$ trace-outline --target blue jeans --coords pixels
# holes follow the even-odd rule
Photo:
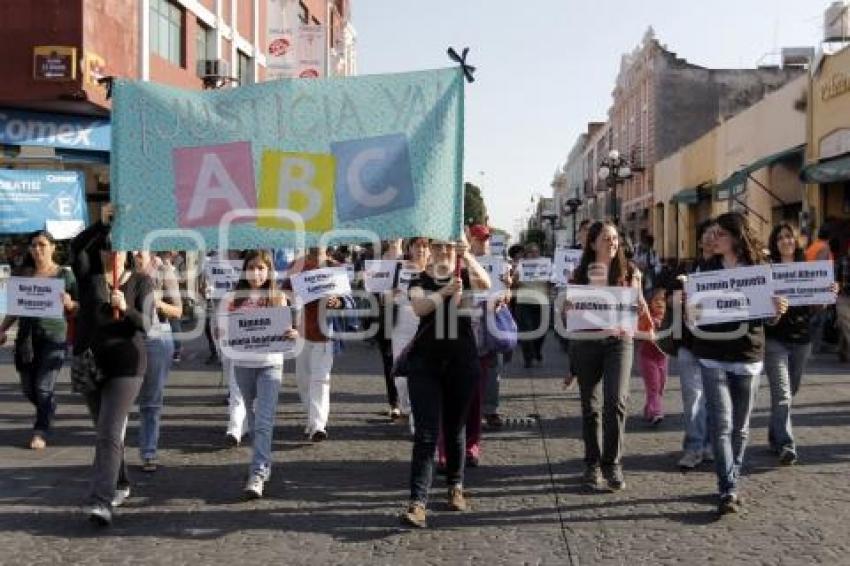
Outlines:
[[[778,452],[785,448],[796,451],[795,443],[792,430],[791,415],[792,398],[798,389],[808,359],[811,353],[812,343],[800,344],[787,343],[772,339],[767,339],[765,355],[765,370],[770,384],[771,407],[768,437],[771,448]]]
[[[66,346],[65,342],[55,342],[48,340],[33,338],[33,362],[27,365],[27,369],[19,368],[19,375],[23,394],[32,403],[36,410],[36,417],[34,427],[34,431],[44,434],[48,432],[56,408],[56,404],[54,392],[57,379],[65,358]]]
[[[142,460],[156,458],[160,426],[160,419],[163,403],[164,392],[171,365],[174,346],[171,334],[167,332],[146,338],[145,343],[147,354],[147,366],[137,400],[139,407],[140,418],[139,427],[139,452]]]
[[[486,380],[484,384],[483,415],[489,415],[498,414],[500,397],[500,377],[503,371],[503,356],[500,352],[486,357],[486,373],[484,377]]]
[[[679,347],[677,354],[677,363],[683,407],[683,417],[685,433],[683,441],[683,451],[701,452],[711,445],[710,436],[708,430],[706,404],[701,371],[698,361],[687,348]]]
[[[721,495],[737,493],[737,485],[741,472],[745,450],[749,434],[749,423],[758,387],[758,375],[738,375],[721,369],[709,368],[701,364],[708,413],[711,415],[711,428],[718,481],[718,488]]]
[[[248,417],[249,426],[253,433],[253,455],[250,471],[251,475],[258,475],[267,481],[271,475],[273,431],[279,392],[281,385],[283,368],[279,366],[247,367],[236,365],[233,370],[237,385],[243,397]]]

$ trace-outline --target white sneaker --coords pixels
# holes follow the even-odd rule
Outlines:
[[[693,451],[686,451],[678,462],[679,468],[691,470],[694,469],[703,461],[703,457],[702,453]]]
[[[116,488],[115,494],[112,503],[112,508],[119,507],[124,504],[126,500],[130,497],[130,486]]]
[[[101,526],[107,526],[111,524],[112,520],[112,512],[108,505],[98,503],[85,507],[83,511],[87,516],[91,522]]]
[[[703,461],[708,462],[714,462],[714,455],[713,448],[709,446],[709,447],[704,448],[702,457]]]
[[[255,499],[262,498],[264,486],[264,479],[260,476],[254,473],[247,481],[243,490],[243,491],[247,499]]]

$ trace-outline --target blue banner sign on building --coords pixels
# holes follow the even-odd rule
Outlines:
[[[84,194],[84,178],[82,172],[76,171],[9,170],[0,169],[0,233],[24,233],[44,229],[50,224],[60,226],[87,221],[87,210]]]
[[[42,146],[90,151],[100,151],[109,152],[111,145],[111,126],[108,120],[82,117],[19,111],[0,108],[0,144]]]

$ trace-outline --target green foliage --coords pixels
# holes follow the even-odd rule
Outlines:
[[[468,225],[477,224],[485,224],[487,219],[487,213],[486,206],[479,187],[467,181],[464,185],[464,224]]]

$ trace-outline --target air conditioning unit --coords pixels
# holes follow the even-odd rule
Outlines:
[[[198,60],[197,67],[197,73],[200,78],[205,79],[225,78],[230,77],[230,65],[228,61],[221,59],[206,59],[204,60]]]

